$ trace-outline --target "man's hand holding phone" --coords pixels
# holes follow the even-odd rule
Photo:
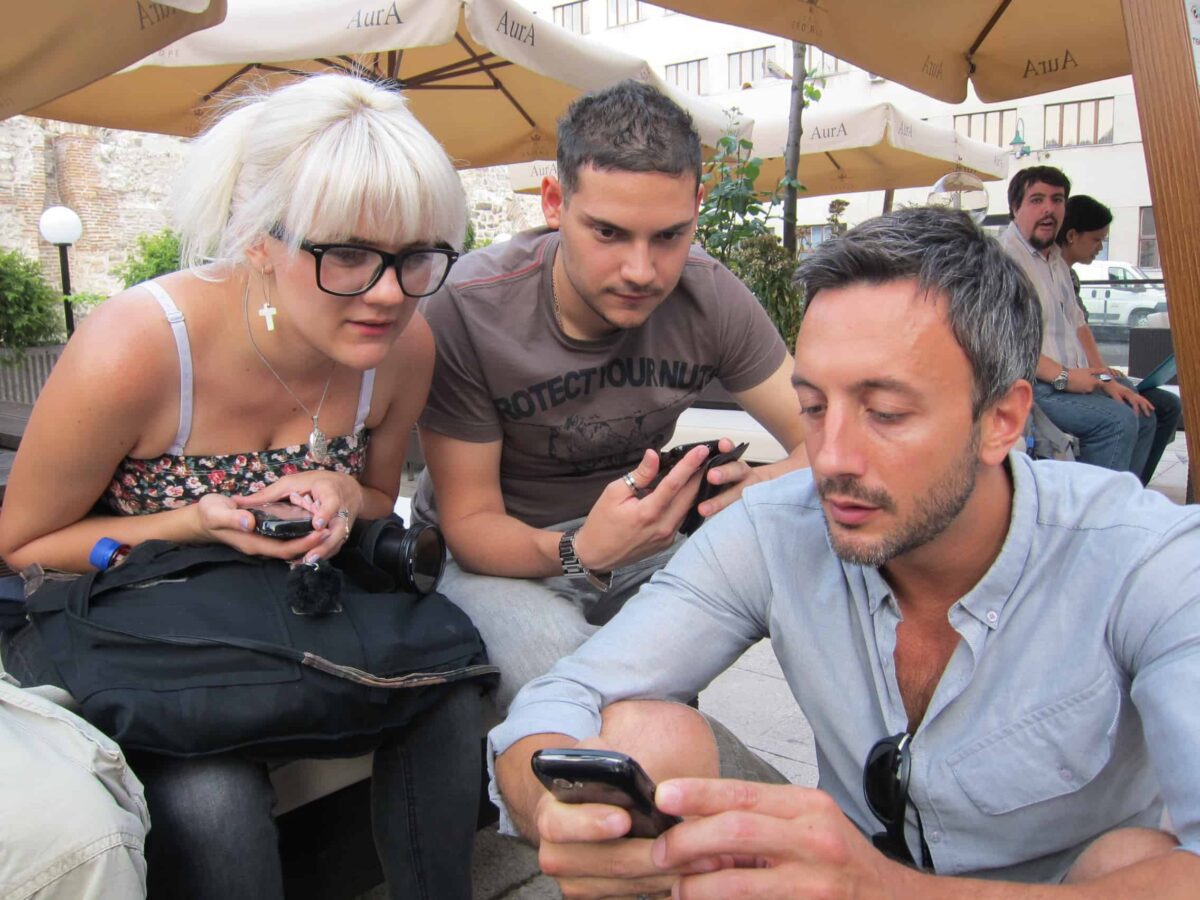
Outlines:
[[[586,741],[571,750],[544,749],[531,760],[534,771],[547,790],[538,803],[535,818],[539,841],[539,863],[542,871],[556,879],[565,896],[592,897],[666,896],[683,872],[714,872],[721,864],[704,860],[676,870],[658,866],[652,858],[654,835],[680,821],[654,809],[654,786],[635,761],[623,754],[592,746],[597,741]]]

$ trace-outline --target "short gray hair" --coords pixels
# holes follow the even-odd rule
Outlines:
[[[932,208],[914,208],[895,211],[863,222],[838,239],[825,242],[797,268],[795,280],[809,304],[821,290],[841,288],[857,283],[879,284],[915,277],[920,288],[934,297],[947,298],[947,322],[972,366],[974,382],[972,407],[975,418],[1007,393],[1016,380],[1033,381],[1041,346],[1041,311],[1033,286],[995,239],[985,235],[965,213]]]
[[[281,226],[296,249],[300,240],[339,241],[367,232],[374,238],[398,246],[416,243],[461,246],[466,226],[466,197],[457,173],[441,146],[409,110],[404,96],[391,88],[351,76],[328,74],[301,79],[273,92],[243,97],[193,144],[175,192],[175,218],[183,240],[183,258],[186,266],[211,261],[229,264],[241,263],[249,246]]]

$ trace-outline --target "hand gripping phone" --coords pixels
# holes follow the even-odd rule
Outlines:
[[[591,749],[543,749],[532,755],[531,766],[536,776],[559,801],[570,803],[598,803],[621,807],[629,812],[632,822],[628,837],[653,838],[683,820],[658,810],[653,800],[655,786],[638,763],[627,755],[614,751]]]
[[[270,502],[250,509],[255,521],[255,533],[268,537],[283,540],[289,540],[305,536],[313,531],[313,527],[310,513],[302,508],[286,502]]]
[[[700,486],[695,500],[678,529],[681,534],[690,535],[704,522],[698,510],[699,505],[717,494],[723,486],[710,484],[707,479],[707,474],[710,468],[738,460],[748,448],[748,443],[739,444],[727,453],[719,452],[719,441],[713,440],[682,445],[667,451],[659,451],[660,469],[648,489],[652,490],[659,484],[664,476],[693,448],[703,445],[709,447],[709,454],[699,469],[700,479]]]

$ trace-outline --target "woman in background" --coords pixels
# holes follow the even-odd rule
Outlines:
[[[1057,236],[1056,241],[1068,266],[1077,299],[1086,319],[1087,311],[1083,307],[1080,280],[1074,269],[1076,263],[1087,265],[1094,261],[1107,240],[1113,216],[1109,208],[1088,195],[1074,195],[1068,198],[1063,223]],[[1152,412],[1156,419],[1155,433],[1145,465],[1138,475],[1144,485],[1149,483],[1167,446],[1174,438],[1181,413],[1180,400],[1173,393],[1154,387],[1137,396],[1149,409],[1135,411],[1141,414]],[[1083,325],[1078,335],[1090,367],[1106,367],[1090,326]],[[1108,373],[1130,388],[1134,387],[1121,370],[1110,368]]]

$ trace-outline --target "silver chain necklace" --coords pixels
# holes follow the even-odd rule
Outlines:
[[[315,414],[311,411],[281,377],[258,347],[252,333],[248,316],[248,300],[250,285],[250,279],[248,275],[243,300],[243,315],[247,336],[252,347],[262,363],[311,419],[313,427],[308,440],[308,454],[311,460],[319,465],[324,465],[329,459],[327,435],[318,427],[319,416],[327,395],[337,364],[334,360]]]

